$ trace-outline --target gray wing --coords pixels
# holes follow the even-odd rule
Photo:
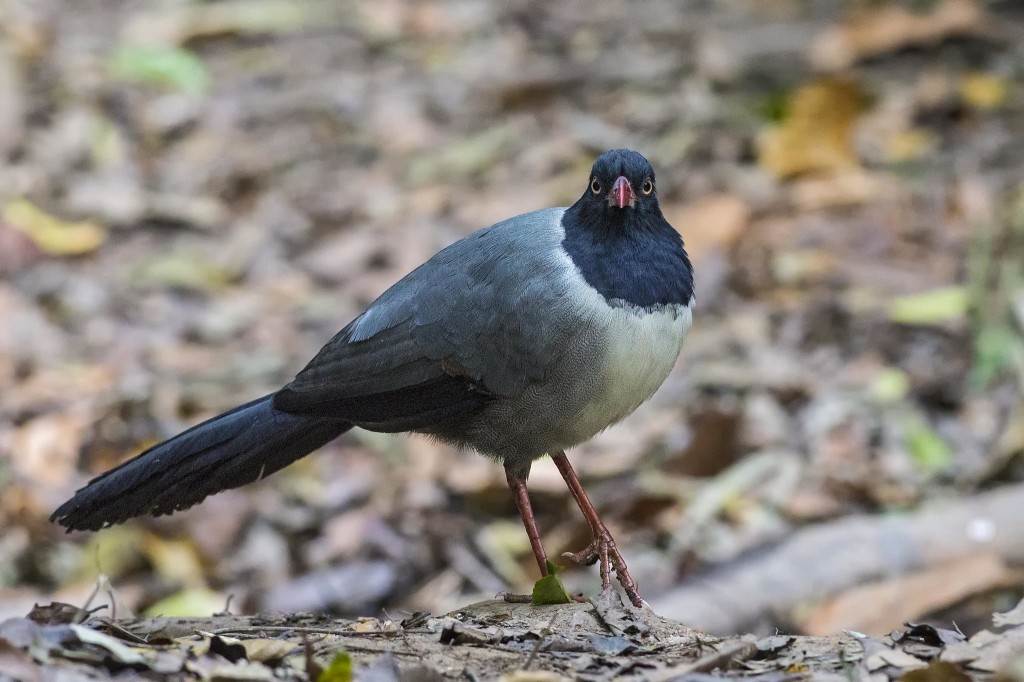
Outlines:
[[[543,380],[573,332],[574,321],[568,306],[564,259],[559,258],[561,231],[557,227],[563,208],[525,214],[477,232],[443,250],[390,288],[361,315],[332,339],[294,380],[275,396],[275,406],[290,411],[330,410],[336,418],[387,425],[394,430],[423,428],[439,417],[473,409],[489,396],[511,397],[520,394],[528,384]],[[372,419],[360,419],[368,410]]]

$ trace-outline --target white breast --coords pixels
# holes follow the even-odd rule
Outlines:
[[[573,419],[576,442],[581,442],[626,417],[654,394],[668,376],[678,357],[685,335],[692,322],[693,299],[686,305],[670,305],[651,310],[607,300],[587,283],[566,253],[566,270],[573,281],[568,289],[576,294],[575,308],[583,313],[593,329],[602,339],[602,357],[597,364],[599,368],[589,396],[580,406],[577,416]]]
[[[604,327],[606,341],[601,374],[596,393],[586,404],[578,418],[578,429],[592,435],[623,419],[653,395],[670,373],[680,352],[683,340],[692,320],[692,305],[667,307],[652,312],[636,308],[608,306],[602,301],[607,310],[601,312],[595,321],[598,327]]]

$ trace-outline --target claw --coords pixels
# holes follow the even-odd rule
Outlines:
[[[602,590],[611,589],[611,573],[614,568],[616,576],[633,605],[642,608],[647,604],[638,593],[637,585],[630,575],[624,559],[618,550],[614,539],[603,525],[595,533],[596,537],[586,548],[576,553],[567,552],[561,555],[579,565],[592,565],[600,561],[600,573],[602,581]]]
[[[588,547],[576,553],[568,552],[563,553],[562,557],[567,559],[578,565],[584,565],[591,566],[595,564],[600,557],[600,552],[598,547],[598,543],[595,539]]]

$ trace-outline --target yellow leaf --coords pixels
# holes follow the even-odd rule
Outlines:
[[[92,221],[67,222],[55,218],[25,199],[13,199],[4,206],[1,218],[10,227],[23,233],[42,251],[50,255],[62,256],[86,254],[96,250],[104,243],[107,237],[107,230]]]
[[[167,540],[152,534],[147,534],[144,539],[143,548],[147,556],[160,577],[190,586],[204,586],[204,573],[199,555],[194,544],[187,540]]]
[[[1000,107],[1006,102],[1009,91],[1009,85],[1007,80],[990,74],[980,73],[972,73],[964,76],[959,85],[960,95],[966,103],[978,109],[992,109]]]
[[[842,78],[825,78],[800,88],[790,97],[786,114],[781,124],[766,131],[761,137],[759,160],[761,166],[780,178],[852,168],[859,165],[853,143],[853,128],[862,109],[864,96],[855,82]]]
[[[888,319],[900,324],[913,325],[935,325],[962,321],[968,311],[970,303],[966,288],[954,285],[897,297],[890,300],[888,308]]]

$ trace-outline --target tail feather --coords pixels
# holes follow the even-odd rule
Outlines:
[[[54,512],[50,518],[69,529],[94,530],[147,514],[158,516],[186,509],[219,491],[245,485],[275,472],[315,450],[351,428],[351,424],[274,409],[270,394],[217,416],[149,449],[132,459],[94,479]]]

